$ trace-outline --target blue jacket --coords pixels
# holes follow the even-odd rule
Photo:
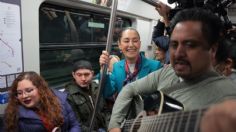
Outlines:
[[[18,124],[19,130],[21,132],[46,132],[46,130],[41,121],[40,118],[35,112],[20,105],[18,108],[19,108],[19,114],[18,112],[19,120]],[[66,102],[67,94],[58,91],[54,91],[54,92],[59,99],[61,103],[63,109],[64,123],[60,130],[63,132],[78,132],[82,131],[80,129],[79,123],[78,123],[75,115],[71,107],[67,101]]]
[[[103,91],[103,96],[106,98],[111,96],[116,92],[120,92],[123,86],[123,82],[126,78],[125,65],[125,59],[113,64],[113,70],[111,74],[106,77],[106,83],[105,87]],[[138,80],[139,79],[147,75],[152,72],[161,68],[161,63],[158,61],[145,58],[142,54],[141,57],[141,68],[137,76],[138,76]]]

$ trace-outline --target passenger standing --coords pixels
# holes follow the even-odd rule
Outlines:
[[[122,31],[119,37],[118,41],[118,45],[125,58],[122,60],[114,64],[112,73],[106,77],[106,85],[103,91],[103,94],[105,98],[110,97],[116,93],[118,93],[121,91],[122,87],[129,83],[141,78],[154,71],[160,68],[161,68],[161,63],[158,61],[147,59],[144,55],[140,54],[140,51],[141,43],[139,34],[136,29],[132,28],[127,28]],[[101,56],[99,60],[100,66],[102,66],[109,63],[109,58],[110,60],[109,54],[105,51],[103,51]]]
[[[224,38],[226,39],[222,39],[221,43],[219,45],[218,49],[216,53],[216,58],[214,64],[215,69],[219,72],[219,73],[228,77],[236,83],[236,39],[232,38]]]
[[[161,2],[158,2],[156,8],[156,9],[161,17],[158,21],[157,25],[155,26],[154,27],[152,37],[153,42],[155,43],[157,47],[156,48],[154,54],[155,52],[155,59],[156,59],[162,62],[162,64],[168,64],[170,63],[169,52],[169,18],[168,16],[171,8],[167,5]]]
[[[170,63],[169,50],[169,38],[166,36],[160,36],[162,37],[158,37],[156,38],[154,44],[155,42],[155,50],[154,48],[155,59],[159,61],[163,64],[168,64]]]
[[[4,125],[5,131],[10,132],[14,132],[18,131],[23,132],[48,132],[57,131],[80,132],[79,124],[76,119],[75,115],[69,104],[66,100],[67,95],[61,92],[57,91],[53,91],[49,88],[48,88],[47,84],[44,79],[34,72],[23,72],[15,79],[10,90],[9,102],[5,111],[4,120]]]
[[[76,62],[75,62],[73,66],[72,77],[73,75],[73,81],[66,85],[65,88],[65,92],[69,92],[68,99],[69,103],[71,104],[72,108],[76,114],[77,119],[78,119],[81,124],[82,131],[84,132],[88,132],[91,119],[95,104],[94,104],[96,96],[98,89],[98,84],[92,80],[94,75],[94,71],[93,71],[91,63],[85,60],[81,60]],[[101,111],[104,105],[102,100],[101,104],[97,105],[99,106],[99,113],[98,111],[95,120],[94,131],[98,131],[99,130],[101,131],[106,129],[105,117]]]
[[[171,9],[169,6],[161,2],[158,2],[156,8],[155,8],[160,16],[161,17],[158,21],[157,25],[155,26],[154,27],[152,39],[155,41],[155,38],[162,36],[168,35],[170,34],[169,32],[170,28],[169,30],[170,27],[169,26],[170,22],[169,13]]]

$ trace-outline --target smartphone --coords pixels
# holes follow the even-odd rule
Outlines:
[[[159,5],[157,2],[160,0],[141,0],[153,6],[155,6],[155,7]]]

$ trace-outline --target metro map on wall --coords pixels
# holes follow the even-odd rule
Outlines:
[[[20,8],[18,5],[1,2],[0,3],[0,75],[4,75],[18,73],[23,71],[22,52],[21,34],[20,19]]]

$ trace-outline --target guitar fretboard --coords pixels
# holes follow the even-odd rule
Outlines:
[[[126,132],[131,132],[129,131],[136,132],[136,131],[143,132],[199,132],[199,124],[202,116],[206,109],[199,109],[201,110],[186,111],[182,111],[170,113],[160,114],[162,115],[147,116],[137,119],[134,123],[134,120],[127,120],[125,124],[124,123],[123,131]],[[134,125],[132,130],[130,130],[132,125]]]

